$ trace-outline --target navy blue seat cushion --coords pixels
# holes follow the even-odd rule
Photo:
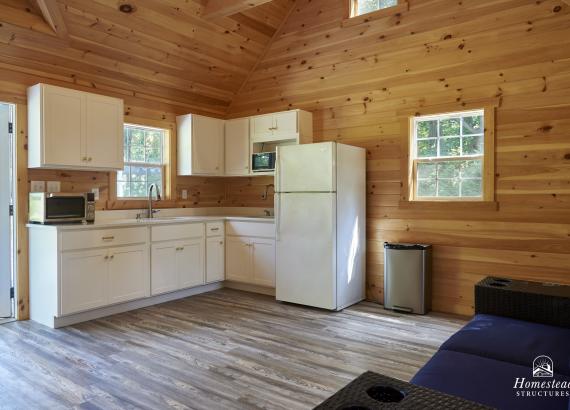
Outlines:
[[[448,350],[472,354],[525,366],[530,366],[535,358],[540,355],[550,356],[554,363],[554,372],[570,376],[570,329],[517,320],[498,316],[479,314],[474,317],[465,327],[451,337],[441,346],[441,350]]]
[[[524,378],[528,381],[541,380],[553,380],[544,378],[540,379],[532,377],[532,365],[522,366],[469,354],[453,351],[439,350],[428,362],[412,379],[411,383],[429,388],[477,402],[499,409],[512,410],[512,409],[523,410],[547,409],[552,410],[570,410],[570,397],[519,397],[514,387],[517,378]],[[570,377],[563,375],[554,375],[557,381],[570,383]]]

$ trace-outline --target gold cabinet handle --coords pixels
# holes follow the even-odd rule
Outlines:
[[[218,231],[219,229],[219,227],[214,227],[216,228],[210,228],[211,231]]]
[[[87,161],[87,157],[83,157],[82,160],[83,161]]]
[[[90,163],[92,161],[92,157],[89,157],[88,160]]]
[[[102,237],[102,240],[105,241],[110,241],[114,240],[115,237],[113,236],[105,236],[107,237]]]

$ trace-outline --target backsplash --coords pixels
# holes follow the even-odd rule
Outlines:
[[[273,187],[269,187],[267,199],[262,199],[267,185],[273,184],[274,178],[270,176],[250,177],[206,177],[185,176],[177,178],[176,191],[174,200],[158,202],[157,207],[184,207],[188,208],[201,207],[248,207],[273,208]],[[110,200],[110,172],[28,169],[28,185],[32,181],[60,181],[62,192],[90,192],[92,188],[99,188],[100,198],[95,205],[98,210],[111,209],[125,209],[140,208],[140,201],[122,200]],[[188,190],[188,200],[182,200],[182,190]]]

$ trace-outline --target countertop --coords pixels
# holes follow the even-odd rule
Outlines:
[[[228,220],[267,223],[274,223],[274,217],[231,216],[174,216],[170,217],[158,217],[150,219],[145,218],[141,219],[109,219],[100,221],[90,224],[50,224],[46,225],[29,223],[26,227],[34,229],[53,229],[65,231],[72,230],[110,228],[132,226],[143,226],[186,223],[198,222],[203,222],[224,221]]]

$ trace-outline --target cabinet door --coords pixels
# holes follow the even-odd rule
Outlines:
[[[61,315],[65,315],[104,306],[108,303],[108,252],[105,248],[101,250],[71,252],[62,254],[61,267],[61,282],[60,311]]]
[[[251,268],[251,254],[250,250],[251,246],[249,239],[241,237],[227,237],[226,242],[226,279],[235,281],[253,283],[253,278]]]
[[[171,242],[155,244],[151,246],[151,294],[154,295],[173,291],[178,288],[177,255],[177,243]]]
[[[86,165],[81,154],[81,138],[84,128],[83,120],[84,104],[84,94],[79,92],[58,87],[44,86],[42,106],[43,114],[43,158],[42,165],[53,166],[82,166]]]
[[[221,175],[223,170],[224,121],[217,119],[199,116],[194,116],[192,122],[192,174]]]
[[[223,237],[212,237],[207,239],[206,252],[206,283],[219,281],[223,281],[225,276],[225,268],[224,263],[225,251],[224,241]]]
[[[250,160],[249,155],[249,118],[241,119],[227,121],[225,127],[225,175],[245,175],[249,174],[249,164]]]
[[[148,267],[149,263],[147,245],[140,245],[122,248],[118,248],[110,250],[109,255],[109,303],[118,303],[150,296],[150,276]]]
[[[251,118],[251,131],[252,139],[256,140],[259,139],[263,139],[272,137],[275,128],[274,119],[274,115],[264,115]]]
[[[298,132],[298,124],[297,119],[298,113],[295,111],[289,111],[275,114],[275,134],[283,137],[284,138],[294,138]]]
[[[123,104],[121,100],[97,95],[86,94],[85,101],[85,134],[83,140],[83,151],[87,166],[92,167],[110,169],[123,169],[124,165],[123,158]]]
[[[252,239],[252,263],[253,279],[256,284],[266,286],[275,287],[275,241],[268,239]]]
[[[177,252],[176,259],[179,282],[179,289],[182,289],[205,284],[205,243],[204,239],[193,239],[180,242]]]

